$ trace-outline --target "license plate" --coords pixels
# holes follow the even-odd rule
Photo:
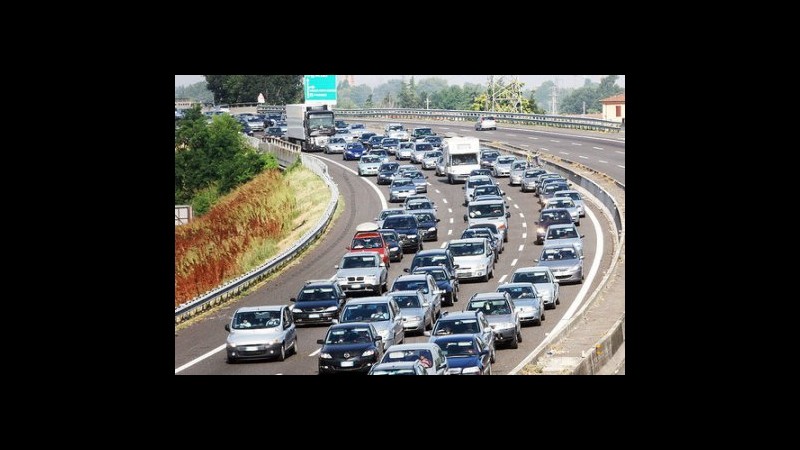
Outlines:
[[[245,349],[245,351],[258,351],[258,346],[246,346]]]
[[[320,314],[309,314],[309,318],[320,318]]]
[[[354,362],[352,361],[342,361],[341,363],[341,367],[352,367],[354,366]]]
[[[361,284],[353,284],[352,283],[351,288],[356,289],[360,289],[362,287]]]

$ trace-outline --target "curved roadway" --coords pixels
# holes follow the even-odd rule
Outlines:
[[[329,172],[338,186],[345,203],[344,211],[318,245],[294,264],[253,292],[206,315],[202,320],[177,332],[175,339],[175,374],[317,374],[317,357],[320,347],[315,341],[325,336],[327,325],[298,328],[298,354],[290,356],[283,362],[266,360],[229,364],[225,362],[224,345],[227,333],[224,329],[235,309],[244,306],[290,304],[289,298],[295,296],[304,282],[309,279],[330,278],[335,272],[334,266],[345,252],[357,224],[372,220],[382,208],[382,201],[373,189],[368,188],[367,183],[375,184],[375,177],[360,177],[355,173],[356,161],[342,161],[340,155],[313,154],[328,164]],[[575,311],[573,304],[580,290],[584,299],[595,289],[610,262],[612,249],[609,224],[592,203],[588,206],[600,222],[594,226],[589,214],[581,220],[580,232],[585,235],[585,274],[594,265],[596,258],[600,258],[599,270],[590,283],[561,286],[561,304],[554,310],[546,310],[546,319],[542,326],[523,327],[523,340],[517,350],[498,348],[497,362],[493,366],[493,374],[507,374],[545,338],[567,311]],[[508,185],[508,178],[499,178],[499,185],[505,190],[511,213],[509,239],[496,265],[494,278],[487,282],[462,282],[459,296],[461,301],[442,310],[461,310],[466,300],[474,293],[494,291],[499,284],[507,280],[516,268],[535,265],[534,260],[542,246],[533,244],[538,207],[535,196]],[[432,171],[425,171],[429,178],[428,196],[438,205],[439,240],[424,243],[425,248],[441,247],[446,240],[457,238],[465,227],[462,184],[448,185],[446,178],[438,179]],[[389,272],[389,284],[409,266],[415,254],[409,252],[401,262],[392,263]],[[441,135],[453,131],[452,124],[432,126]],[[483,138],[490,133],[495,133],[511,144],[513,139],[498,130],[478,134]],[[406,342],[428,341],[426,336],[406,336]],[[598,244],[597,233],[602,234],[604,243],[601,254],[596,255]],[[388,190],[386,185],[377,187],[388,198]]]

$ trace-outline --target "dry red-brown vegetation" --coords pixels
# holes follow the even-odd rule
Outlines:
[[[295,213],[295,197],[279,170],[268,170],[226,196],[205,215],[196,219],[191,224],[175,227],[175,306],[179,305],[217,286],[226,280],[237,276],[238,261],[247,251],[251,244],[269,239],[279,239],[291,230],[293,217]]]

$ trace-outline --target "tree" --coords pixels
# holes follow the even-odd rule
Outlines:
[[[373,108],[374,107],[373,102],[373,95],[371,94],[369,94],[364,104],[364,108],[369,109]]]
[[[431,96],[435,93],[443,91],[444,89],[448,88],[448,84],[447,80],[435,77],[431,77],[420,80],[417,85],[417,91],[421,98],[425,98],[425,93]]]
[[[530,113],[535,114],[544,114],[547,112],[539,106],[536,100],[535,95],[536,90],[531,90],[528,100],[528,108]]]
[[[175,98],[189,98],[201,103],[209,103],[213,102],[213,94],[208,90],[206,81],[201,81],[196,83],[184,86],[175,86]]]
[[[213,93],[215,103],[243,103],[256,102],[259,93],[263,93],[267,104],[273,104],[280,105],[299,102],[302,98],[303,76],[299,75],[205,75],[208,89]]]
[[[388,92],[381,102],[381,106],[384,107],[391,108],[395,108],[395,101],[391,93],[392,92]]]
[[[599,99],[603,99],[623,92],[622,88],[616,85],[616,81],[619,77],[616,75],[609,75],[609,76],[602,78],[599,85],[597,89]]]
[[[366,101],[368,97],[372,95],[372,88],[365,84],[360,84],[362,85],[352,86],[350,93],[350,99],[359,107],[363,105]]]
[[[551,107],[552,95],[553,91],[556,87],[554,81],[549,80],[542,83],[539,88],[535,90],[535,95],[534,97],[538,105],[542,105],[543,109],[548,113],[552,112],[551,111]]]
[[[393,98],[397,98],[401,90],[402,80],[393,79],[374,88],[372,92],[374,99],[386,99],[387,94],[391,94]]]

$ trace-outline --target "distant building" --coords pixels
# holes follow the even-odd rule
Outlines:
[[[599,100],[602,105],[602,119],[620,122],[624,122],[625,114],[625,93]]]
[[[175,98],[175,108],[180,110],[181,109],[190,109],[195,105],[199,103],[190,98]]]

